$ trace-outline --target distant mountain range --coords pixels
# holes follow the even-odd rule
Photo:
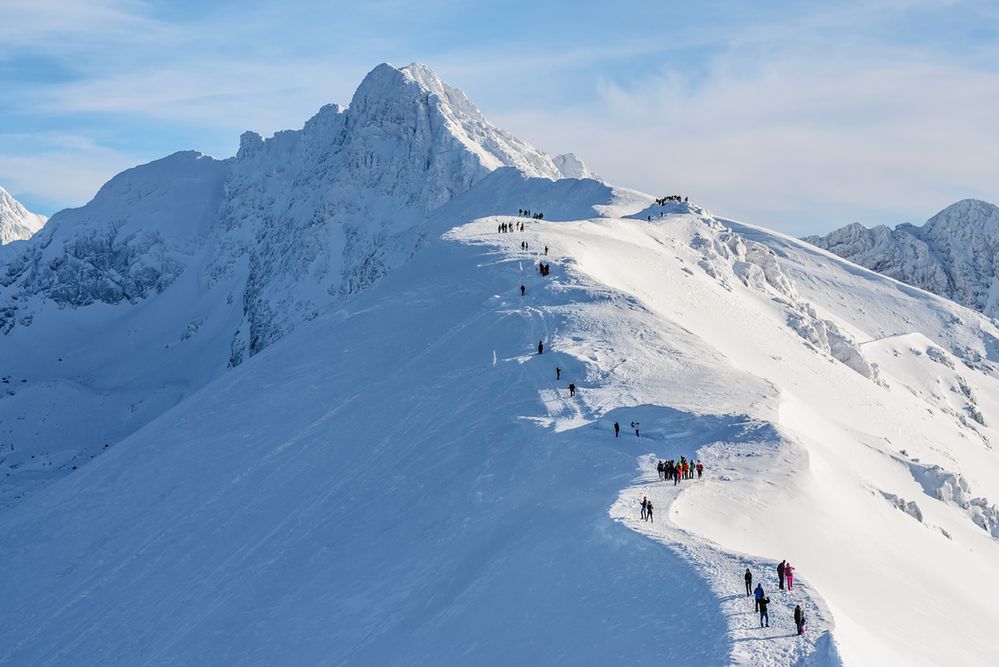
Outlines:
[[[955,203],[933,216],[921,227],[906,223],[892,228],[884,226],[868,228],[858,223],[851,224],[824,236],[808,236],[805,240],[862,266],[950,299],[995,318],[999,316],[999,207],[984,201],[969,199]]]

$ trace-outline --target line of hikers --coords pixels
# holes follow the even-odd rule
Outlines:
[[[671,459],[667,461],[659,460],[657,466],[660,481],[673,481],[676,486],[680,480],[687,479],[693,479],[696,470],[697,478],[701,478],[703,473],[703,464],[700,462],[693,463],[688,460],[682,455],[679,462]]]
[[[753,595],[755,603],[755,609],[760,615],[760,627],[769,627],[769,618],[768,607],[771,601],[765,593],[761,583],[757,583],[756,589],[752,588],[753,576],[751,570],[747,567],[744,577],[747,597]],[[784,559],[777,567],[778,580],[780,589],[783,590],[786,579],[788,591],[793,589],[794,567]],[[800,605],[796,605],[793,616],[798,635],[804,634],[805,626],[805,615]]]
[[[666,203],[671,202],[679,203],[681,202],[688,202],[688,197],[686,196],[681,197],[681,195],[669,195],[664,197],[656,199],[655,203],[660,206],[664,206]]]
[[[543,213],[533,213],[528,209],[518,209],[518,217],[524,217],[529,218],[537,220],[544,220]]]
[[[503,222],[498,225],[498,233],[507,233],[517,231],[524,231],[524,223],[522,222],[515,223],[511,222]]]

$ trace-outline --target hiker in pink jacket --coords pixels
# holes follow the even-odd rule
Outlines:
[[[784,570],[784,574],[786,581],[788,590],[791,590],[793,587],[793,573],[795,568],[789,563],[786,563]]]

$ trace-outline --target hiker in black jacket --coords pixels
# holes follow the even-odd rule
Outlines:
[[[747,568],[744,577],[746,589],[746,595],[749,596],[752,594],[752,574],[749,568]]]
[[[769,627],[768,605],[771,600],[765,595],[758,600],[758,602],[760,613],[760,626],[763,627]],[[767,625],[764,626],[764,620]]]

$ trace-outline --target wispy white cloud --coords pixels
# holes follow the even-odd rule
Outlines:
[[[966,196],[995,197],[999,168],[992,157],[999,149],[991,111],[999,107],[999,74],[916,62],[882,66],[862,59],[829,67],[819,62],[775,62],[751,74],[729,63],[705,81],[695,83],[670,71],[628,90],[609,83],[602,90],[602,102],[567,115],[542,109],[505,115],[500,121],[553,152],[573,147],[604,177],[656,193],[685,191],[723,213],[801,233],[814,232],[871,215],[867,222],[899,222],[904,216],[918,222],[957,198]]]

